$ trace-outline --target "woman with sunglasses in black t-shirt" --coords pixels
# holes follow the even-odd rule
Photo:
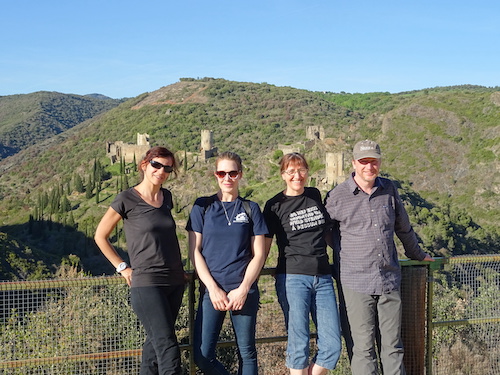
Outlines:
[[[161,186],[172,173],[177,171],[177,165],[174,153],[163,147],[153,147],[148,151],[138,167],[142,180],[139,184],[118,194],[99,223],[95,235],[95,241],[102,252],[124,278],[131,289],[131,303],[133,308],[144,327],[147,335],[143,348],[140,375],[167,374],[181,374],[180,350],[175,332],[175,322],[182,302],[185,280],[179,245],[176,233],[176,225],[171,213],[173,205],[171,192]],[[120,220],[123,220],[130,266],[122,258],[110,243],[109,237]]]

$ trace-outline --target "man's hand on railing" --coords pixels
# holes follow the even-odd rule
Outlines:
[[[434,259],[428,254],[426,254],[425,259],[424,257],[423,261],[432,261],[433,263]]]

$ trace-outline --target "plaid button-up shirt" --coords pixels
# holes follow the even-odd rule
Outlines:
[[[406,256],[411,259],[423,260],[426,255],[419,246],[417,238],[396,188],[392,181],[378,176],[371,194],[367,194],[357,186],[353,178],[354,172],[350,178],[329,192],[325,200],[326,208],[331,218],[335,222],[338,232],[333,234],[340,236],[335,239],[335,260],[337,269],[340,273],[340,279],[342,286],[358,292],[373,295],[379,295],[395,290],[399,290],[401,281],[401,272],[394,240],[395,233],[403,244]]]

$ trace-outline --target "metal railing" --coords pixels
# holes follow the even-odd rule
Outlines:
[[[74,278],[40,281],[0,282],[0,374],[138,374],[144,332],[130,306],[128,288],[120,276]],[[405,362],[408,374],[500,374],[500,255],[445,258],[439,259],[432,263],[401,261],[403,268],[402,294],[404,306],[403,315],[403,338],[405,345]],[[260,373],[273,375],[286,373],[284,352],[287,340],[282,314],[274,290],[273,269],[264,269],[259,280],[261,292],[261,306],[258,317],[257,337]],[[197,297],[197,282],[191,274],[176,328],[182,352],[184,374],[195,374],[196,370],[192,360],[191,338]],[[221,333],[218,355],[222,362],[234,370],[236,355],[232,330],[227,321]],[[334,374],[350,374],[350,369],[345,351]],[[313,335],[311,345],[315,344]]]

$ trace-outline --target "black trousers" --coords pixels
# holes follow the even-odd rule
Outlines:
[[[182,373],[181,368],[180,351],[175,330],[175,323],[182,301],[184,290],[184,285],[177,286],[163,286],[137,287],[131,288],[131,301],[132,307],[145,329],[147,336],[143,348],[140,375],[176,375]]]

